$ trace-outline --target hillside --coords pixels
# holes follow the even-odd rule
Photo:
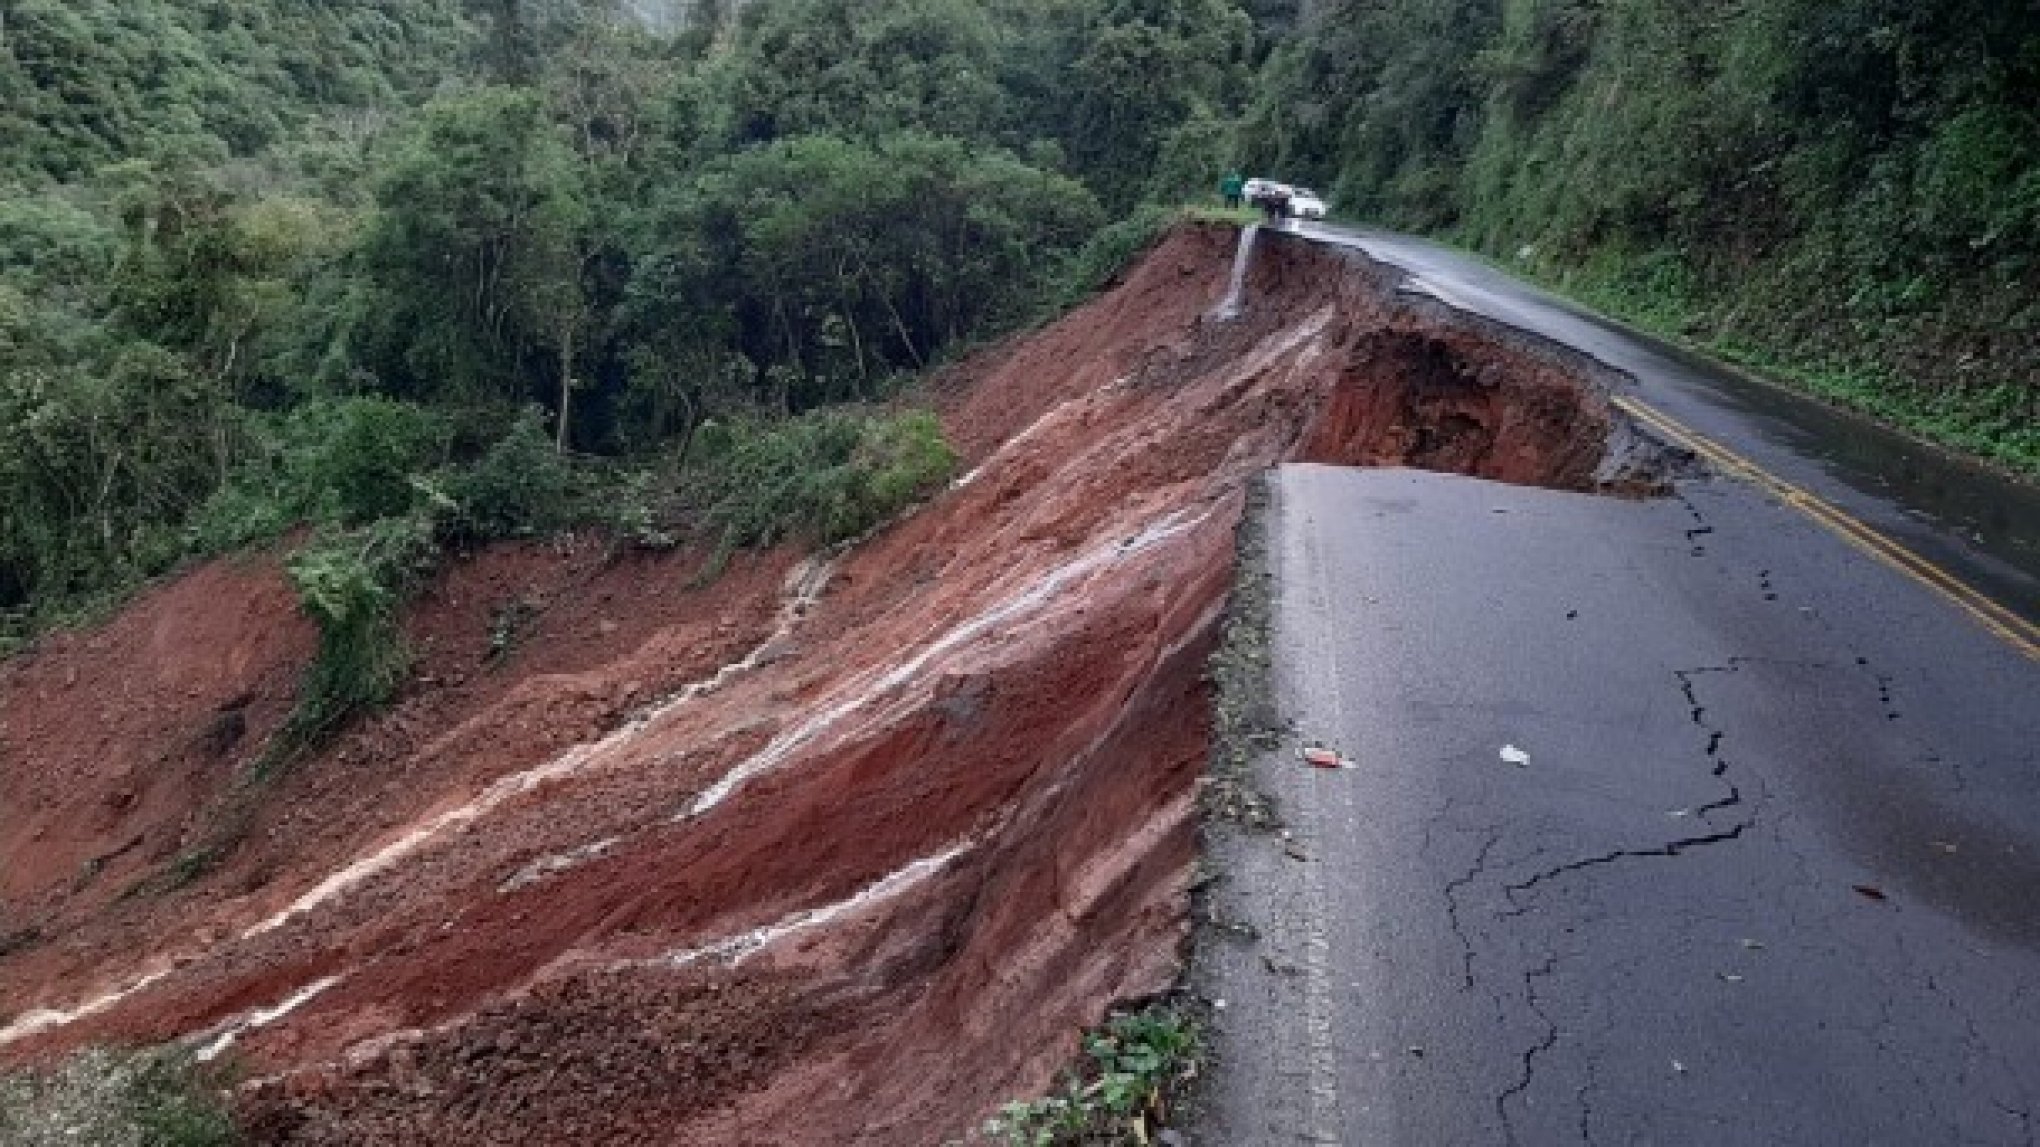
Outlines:
[[[1624,315],[2015,469],[2040,466],[2040,17],[2013,5],[1766,0],[1703,14],[1659,0],[443,0],[328,5],[310,0],[0,0],[0,1128],[47,1068],[118,1080],[88,1048],[161,1049],[219,1142],[942,1142],[1057,1080],[1087,1027],[1176,983],[1213,730],[1208,659],[1223,635],[1236,532],[1258,474],[1281,460],[1421,468],[1572,491],[1657,492],[1666,461],[1609,400],[1613,367],[1417,297],[1361,251],[1250,228],[1211,201],[1234,166],[1331,188],[1338,213],[1456,241]]]
[[[15,661],[0,682],[9,736],[34,738],[36,768],[9,754],[5,855],[43,861],[9,871],[0,1056],[16,1064],[98,1041],[185,1041],[248,1072],[235,1106],[264,1142],[363,1143],[478,1137],[495,1142],[639,1142],[655,1126],[664,1142],[938,1142],[1049,1080],[1108,1006],[1168,987],[1184,934],[1199,780],[1209,750],[1205,684],[1248,483],[1278,458],[1413,464],[1574,489],[1636,482],[1603,457],[1616,416],[1585,366],[1398,302],[1368,264],[1292,243],[1256,259],[1247,318],[1211,324],[1233,250],[1225,230],[1178,231],[1115,291],[1034,336],[964,363],[936,384],[937,405],[970,470],[916,513],[847,549],[797,563],[785,552],[739,563],[710,589],[673,594],[674,563],[502,547],[446,571],[404,623],[429,656],[388,714],[351,731],[248,803],[228,786],[168,783],[151,746],[191,745],[178,764],[215,779],[244,771],[280,714],[274,686],[306,652],[306,634],[219,591],[232,578],[278,600],[273,569],[205,569],[146,598],[111,625]],[[80,718],[105,735],[61,732],[64,691],[127,676],[167,683],[129,701],[145,719]],[[492,657],[486,632],[508,601],[530,602],[533,618],[515,650]],[[241,651],[209,683],[189,674],[222,646]],[[219,850],[205,865],[181,865],[179,851],[207,839]]]

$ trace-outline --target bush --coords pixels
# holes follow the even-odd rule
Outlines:
[[[1013,1147],[1047,1147],[1099,1143],[1147,1143],[1153,1140],[1151,1124],[1166,1124],[1166,1102],[1172,1089],[1190,1078],[1201,1050],[1199,1031],[1191,1019],[1169,1004],[1154,1004],[1140,1011],[1113,1016],[1104,1027],[1083,1035],[1084,1062],[1066,1075],[1063,1091],[1036,1100],[1011,1102],[981,1128],[985,1135]]]
[[[1147,203],[1127,217],[1097,231],[1070,260],[1056,299],[1058,310],[1073,307],[1110,285],[1132,263],[1156,243],[1161,236],[1179,218],[1178,210]]]
[[[442,530],[448,537],[469,542],[527,536],[557,529],[572,517],[572,473],[547,436],[540,413],[532,409],[519,416],[504,435],[471,466],[446,470],[434,481],[434,489],[450,503]]]
[[[192,1061],[180,1055],[163,1053],[128,1055],[88,1050],[53,1071],[0,1076],[0,1141],[15,1147],[70,1147],[86,1143],[94,1147],[227,1147],[239,1141],[233,1123],[215,1089]]]
[[[917,411],[888,417],[823,410],[776,423],[742,421],[703,428],[699,488],[707,523],[717,531],[722,549],[769,546],[796,535],[829,544],[856,536],[898,513],[918,498],[940,489],[954,471],[955,459],[933,415]]]
[[[272,539],[298,524],[352,526],[411,513],[424,499],[417,478],[443,461],[453,433],[445,415],[381,396],[317,400],[273,421],[262,434],[257,456],[198,509],[186,530],[187,546],[198,553],[220,553]]]
[[[288,571],[305,610],[319,630],[319,649],[303,680],[294,712],[262,768],[274,768],[282,759],[319,742],[356,713],[386,703],[401,685],[409,663],[399,624],[399,610],[405,598],[431,568],[435,552],[432,522],[421,515],[381,520],[367,527],[324,534],[290,561]]]
[[[288,497],[303,507],[305,518],[351,526],[409,513],[420,495],[413,478],[444,458],[450,432],[444,416],[421,407],[381,397],[360,397],[316,402],[292,412],[285,424],[284,468]]]

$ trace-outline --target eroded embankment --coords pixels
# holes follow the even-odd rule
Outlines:
[[[789,572],[777,597],[759,592],[785,564],[679,606],[642,584],[601,619],[621,631],[615,653],[435,712],[446,726],[383,757],[371,727],[291,779],[241,852],[168,897],[74,903],[45,886],[47,934],[0,960],[0,1060],[36,1059],[95,1041],[191,1040],[206,1053],[238,1056],[251,1078],[236,1102],[263,1142],[934,1143],[956,1133],[1002,1100],[1041,1087],[1110,1002],[1163,989],[1176,973],[1193,845],[1192,808],[1207,747],[1204,667],[1226,591],[1243,491],[1253,475],[1282,458],[1429,466],[1582,490],[1608,481],[1609,406],[1578,364],[1398,300],[1381,270],[1288,237],[1263,244],[1237,321],[1211,322],[1233,254],[1231,233],[1188,228],[1175,233],[1114,291],[1048,329],[966,364],[935,387],[947,426],[972,469],[948,494],[849,553]],[[396,812],[349,787],[353,768],[375,778]],[[0,855],[33,848],[1,826]],[[34,769],[10,750],[8,773]]]

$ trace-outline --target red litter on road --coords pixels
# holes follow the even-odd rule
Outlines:
[[[1330,770],[1351,769],[1357,767],[1352,761],[1342,758],[1336,750],[1320,746],[1306,746],[1299,749],[1299,757],[1311,767]]]

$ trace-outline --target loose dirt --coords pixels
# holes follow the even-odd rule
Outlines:
[[[966,362],[930,388],[968,473],[923,509],[825,565],[782,553],[746,559],[708,588],[687,588],[699,555],[613,558],[594,538],[490,551],[453,567],[410,618],[421,674],[401,702],[265,792],[240,846],[183,886],[139,897],[117,894],[195,840],[235,773],[280,717],[311,640],[271,562],[207,567],[141,601],[103,630],[62,639],[0,671],[0,930],[26,937],[0,954],[0,1062],[38,1061],[91,1043],[181,1040],[235,1060],[247,1076],[235,1102],[259,1141],[291,1143],[943,1143],[1007,1099],[1043,1088],[1110,1004],[1165,989],[1180,966],[1199,783],[1210,751],[1206,666],[1228,589],[1244,490],[1282,458],[1427,466],[1577,489],[1635,481],[1606,461],[1613,416],[1589,367],[1407,304],[1365,260],[1275,236],[1251,262],[1241,317],[1212,321],[1234,253],[1230,231],[1178,229],[1108,294],[1051,326]],[[136,832],[146,839],[79,879],[81,866]],[[238,733],[210,732],[230,701],[243,713]]]

